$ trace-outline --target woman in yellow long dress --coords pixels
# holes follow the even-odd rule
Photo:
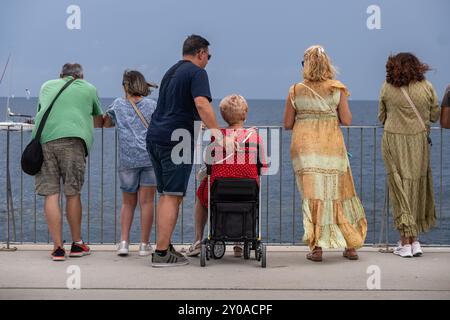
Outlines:
[[[292,129],[291,158],[298,188],[302,198],[302,205],[304,232],[303,240],[309,245],[311,252],[306,256],[311,261],[322,261],[322,248],[345,248],[343,256],[352,260],[359,259],[356,250],[364,244],[367,228],[367,222],[362,204],[356,193],[347,153],[342,132],[339,125],[350,125],[352,118],[348,105],[347,97],[349,93],[343,84],[335,79],[335,70],[325,50],[320,46],[312,46],[305,51],[304,56],[303,82],[295,84],[290,87],[286,105],[284,120],[285,129]]]

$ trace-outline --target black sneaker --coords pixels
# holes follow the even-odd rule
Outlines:
[[[171,267],[176,266],[187,265],[189,262],[185,256],[179,253],[173,251],[169,249],[166,254],[165,256],[162,256],[157,253],[156,252],[152,254],[152,267]]]
[[[63,248],[59,247],[58,248],[54,250],[51,254],[52,260],[55,261],[65,261],[66,256],[65,251]]]
[[[73,242],[72,243],[71,248],[69,256],[72,257],[80,257],[91,254],[90,253],[90,248],[84,243],[80,244]]]

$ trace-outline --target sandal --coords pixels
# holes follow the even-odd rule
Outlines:
[[[243,255],[243,250],[241,246],[237,245],[233,247],[234,255],[234,257],[242,257]]]
[[[355,249],[354,248],[350,249],[348,249],[346,248],[343,253],[343,257],[344,257],[350,260],[358,260],[358,255]]]
[[[199,240],[197,240],[189,247],[187,252],[186,255],[190,257],[195,257],[199,255],[200,255],[201,249],[201,241]]]
[[[322,260],[322,250],[320,247],[316,247],[309,253],[306,256],[307,259],[312,261],[315,262],[321,262]]]

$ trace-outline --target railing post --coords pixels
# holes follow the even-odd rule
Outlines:
[[[181,221],[180,236],[181,244],[184,244],[184,200],[182,200],[181,203]]]
[[[359,196],[362,197],[363,185],[363,159],[364,155],[363,150],[364,150],[363,137],[364,128],[360,128],[360,170],[359,185],[360,183],[359,190]]]
[[[33,208],[34,224],[34,243],[37,243],[37,196],[35,191],[34,194]]]
[[[102,126],[101,131],[101,160],[100,181],[100,189],[101,187],[100,194],[100,201],[101,229],[100,241],[103,245],[104,241],[104,130]]]
[[[295,218],[296,212],[295,207],[296,189],[296,174],[294,170],[293,172],[293,176],[292,195],[292,206],[293,224],[292,230],[293,236],[293,244],[295,244]]]
[[[90,161],[91,155],[88,155],[87,159],[88,171],[88,178],[87,189],[88,187],[87,196],[87,243],[90,244],[90,178]]]
[[[266,243],[269,243],[269,175],[266,175],[266,233],[267,239]]]
[[[440,128],[440,176],[439,195],[439,218],[441,221],[442,217],[442,205],[443,185],[443,128]],[[431,158],[431,153],[430,156]]]
[[[377,128],[374,128],[374,130],[373,135],[374,133],[373,148],[373,206],[372,210],[373,220],[373,245],[375,245],[376,237],[376,162],[377,158],[376,156],[377,132]]]
[[[279,134],[279,145],[280,143],[279,150],[279,163],[280,181],[279,200],[279,207],[280,227],[280,243],[284,242],[283,241],[282,236],[282,170],[283,166],[282,155],[283,150],[282,145],[283,147],[282,134],[282,130],[283,129],[279,128],[280,133]]]
[[[18,249],[15,247],[10,247],[10,236],[11,238],[10,231],[10,214],[13,214],[13,220],[14,216],[13,210],[14,211],[12,204],[13,199],[12,198],[11,186],[10,175],[10,165],[9,161],[10,151],[10,128],[8,125],[7,130],[7,135],[6,166],[6,197],[7,211],[6,209],[7,215],[7,236],[6,247],[0,248],[0,251],[15,251]]]
[[[23,244],[24,240],[23,242],[23,172],[24,171],[20,170],[20,235],[21,241],[19,241]],[[20,140],[21,138],[20,148],[22,154],[23,151],[23,125],[21,128]]]
[[[391,253],[394,251],[391,249],[389,249],[389,214],[390,208],[389,210],[390,204],[389,193],[389,189],[387,177],[386,176],[385,191],[385,197],[383,213],[382,224],[380,231],[380,236],[379,243],[380,247],[383,245],[382,240],[384,234],[385,239],[384,248],[379,249],[379,252],[384,253]]]
[[[114,242],[116,245],[117,241],[117,192],[117,169],[118,145],[118,133],[116,128],[114,128],[114,179]]]

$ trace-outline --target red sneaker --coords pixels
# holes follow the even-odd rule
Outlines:
[[[69,256],[72,257],[80,257],[91,254],[90,253],[90,247],[85,244],[84,243],[80,244],[73,242],[72,243],[72,244]]]

